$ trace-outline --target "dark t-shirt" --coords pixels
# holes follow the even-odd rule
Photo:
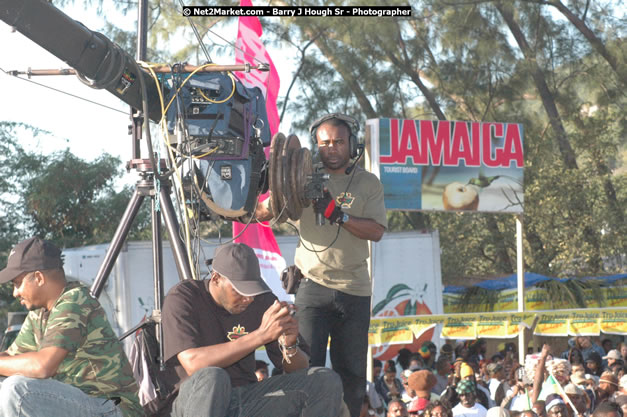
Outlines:
[[[254,300],[242,314],[231,314],[216,304],[207,288],[207,280],[188,280],[178,284],[171,289],[165,299],[162,312],[165,358],[167,365],[175,368],[178,380],[172,382],[178,387],[188,376],[178,360],[177,354],[188,349],[225,343],[246,335],[259,327],[264,313],[273,303],[277,296],[271,293],[266,293],[256,296]],[[230,376],[233,388],[256,382],[254,351],[225,369]],[[276,367],[282,368],[282,357],[276,341],[266,344],[267,355]]]

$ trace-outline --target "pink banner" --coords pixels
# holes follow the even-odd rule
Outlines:
[[[257,17],[240,17],[236,45],[235,60],[236,64],[248,63],[252,65],[263,63],[269,64],[271,71],[265,72],[254,70],[250,72],[234,72],[246,87],[259,87],[266,98],[266,108],[270,131],[273,136],[278,130],[279,124],[279,117],[276,103],[280,85],[280,79],[273,63],[261,40],[262,30],[261,23]],[[233,235],[236,236],[246,227],[245,231],[235,240],[248,245],[254,249],[259,260],[262,276],[277,297],[282,300],[294,300],[282,288],[279,275],[286,265],[272,230],[266,221],[262,224],[252,223],[247,226],[233,221]],[[251,0],[241,0],[240,7],[252,6]],[[260,197],[260,201],[267,199],[267,194]],[[265,151],[267,158],[269,155],[269,146]]]

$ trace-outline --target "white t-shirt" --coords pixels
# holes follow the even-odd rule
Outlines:
[[[495,402],[495,398],[496,392],[498,388],[501,383],[502,382],[495,378],[491,378],[488,385],[490,393],[490,398]]]
[[[455,406],[452,411],[454,417],[485,417],[487,413],[486,408],[479,403],[475,402],[474,406],[469,408],[465,407],[460,403]]]

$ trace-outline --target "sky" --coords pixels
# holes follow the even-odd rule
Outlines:
[[[36,76],[30,80],[112,107],[114,111],[34,84],[0,72],[0,85],[3,98],[0,102],[0,120],[26,123],[52,133],[48,135],[33,137],[27,134],[20,135],[20,141],[27,150],[38,150],[45,154],[69,148],[75,155],[87,160],[93,160],[105,152],[118,157],[125,163],[131,156],[131,141],[127,128],[129,124],[128,106],[105,90],[95,90],[84,85],[74,76]],[[35,69],[52,69],[69,68],[66,64],[18,32],[13,32],[11,27],[0,21],[0,42],[2,52],[0,56],[0,68],[4,71]],[[102,31],[103,22],[94,10],[85,10],[81,1],[63,8],[64,12],[74,19],[80,21],[90,29],[96,31]],[[268,46],[269,53],[275,62],[281,78],[281,95],[285,94],[296,67],[284,53]],[[127,30],[134,30],[135,14],[115,16],[115,10],[107,10],[105,1],[105,12],[110,20]],[[118,184],[133,184],[137,175],[132,173],[124,176]],[[231,33],[221,32],[222,36],[234,43],[237,25],[233,25]],[[217,64],[231,64],[235,61],[233,57],[217,58],[212,55]],[[214,41],[220,44],[226,43],[215,36],[206,43]]]

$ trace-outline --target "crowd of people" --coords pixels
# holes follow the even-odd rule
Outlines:
[[[405,416],[446,417],[621,417],[627,413],[627,343],[621,342],[616,345],[609,339],[605,339],[600,346],[585,335],[569,339],[569,348],[563,352],[554,352],[549,344],[545,344],[539,352],[528,352],[523,363],[519,363],[515,343],[504,344],[503,349],[493,353],[487,353],[487,343],[481,339],[458,344],[455,348],[449,343],[442,345],[438,352],[435,345],[427,340],[417,353],[402,348],[395,360],[373,361],[372,383],[368,383],[360,417],[374,416],[383,417]]]

